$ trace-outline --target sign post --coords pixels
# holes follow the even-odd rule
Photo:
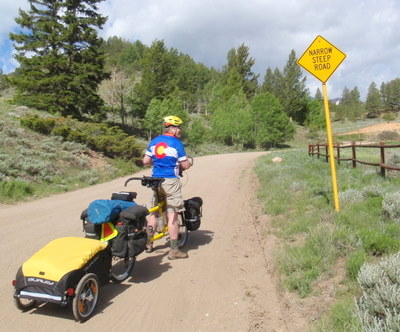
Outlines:
[[[346,55],[322,37],[318,35],[316,38],[298,60],[297,63],[313,75],[322,82],[323,95],[324,99],[324,104],[327,132],[328,146],[333,188],[335,210],[339,212],[339,205],[337,184],[333,145],[330,117],[326,82],[341,63],[345,59]]]

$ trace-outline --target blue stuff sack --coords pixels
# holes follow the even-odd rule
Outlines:
[[[118,200],[104,200],[99,199],[94,201],[90,204],[88,208],[87,215],[88,221],[94,224],[99,224],[108,222],[112,222],[118,218],[120,212],[125,209],[136,204],[135,202],[130,202]]]

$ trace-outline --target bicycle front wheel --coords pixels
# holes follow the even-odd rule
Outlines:
[[[178,216],[179,233],[178,236],[178,246],[179,248],[183,248],[186,244],[189,236],[188,231],[185,220],[184,221],[183,213],[179,213]]]

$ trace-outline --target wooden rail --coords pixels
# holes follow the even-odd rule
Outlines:
[[[339,166],[341,161],[351,161],[353,168],[356,168],[357,163],[367,165],[373,166],[380,167],[380,172],[382,177],[385,177],[387,169],[392,170],[400,171],[400,167],[396,167],[389,165],[385,164],[385,149],[400,148],[400,145],[386,145],[383,141],[379,144],[357,144],[353,142],[349,144],[337,145],[333,145],[337,155],[333,157],[337,160]],[[375,148],[380,149],[380,162],[378,163],[359,160],[357,158],[356,150],[363,148]],[[325,161],[328,162],[329,160],[328,145],[324,144],[316,143],[318,144],[309,144],[309,156],[317,155],[318,159],[320,156],[325,157]],[[341,158],[341,149],[351,149],[351,158]]]

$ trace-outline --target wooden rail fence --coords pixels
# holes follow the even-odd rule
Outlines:
[[[340,166],[340,161],[351,161],[353,168],[356,168],[357,163],[362,164],[378,167],[380,167],[380,172],[382,177],[386,176],[386,169],[400,171],[400,168],[385,163],[385,149],[400,148],[400,145],[386,145],[383,141],[379,144],[357,144],[353,142],[349,144],[343,144],[333,146],[336,153],[334,157],[337,161]],[[357,149],[362,149],[364,148],[370,149],[373,148],[380,149],[380,161],[379,163],[363,161],[357,159],[357,155],[356,153]],[[309,144],[309,156],[317,155],[318,158],[325,157],[325,161],[328,162],[329,160],[328,144],[322,144],[318,143],[316,144]],[[341,158],[341,149],[351,149],[351,158]]]

